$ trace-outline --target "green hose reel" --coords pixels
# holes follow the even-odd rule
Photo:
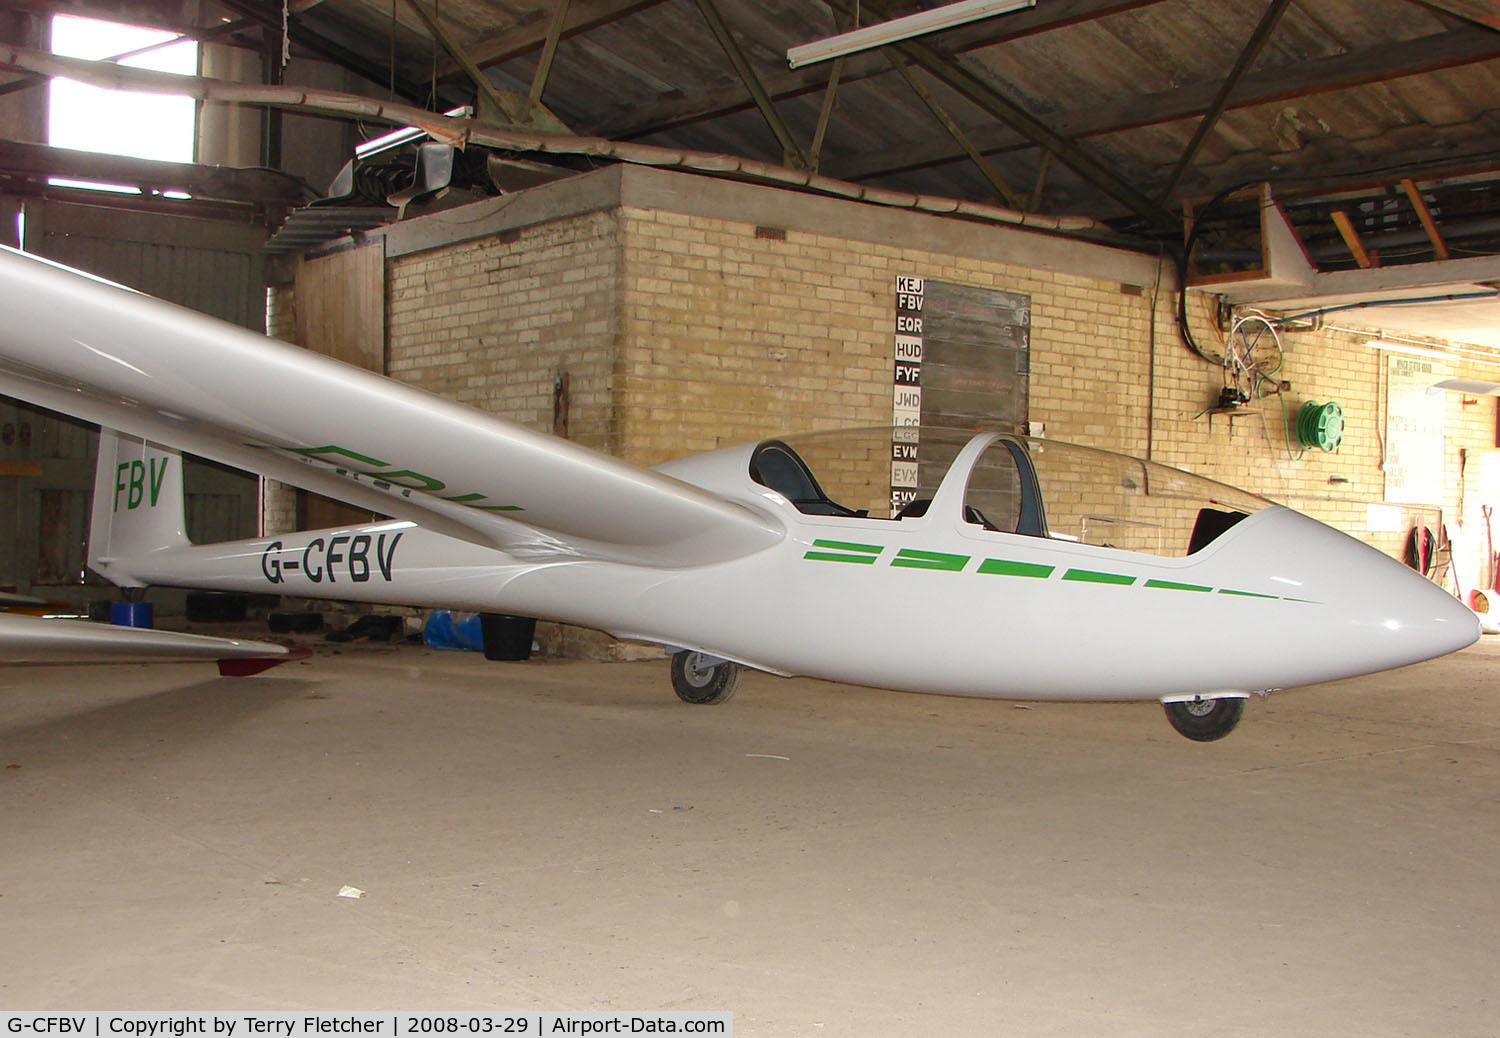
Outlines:
[[[1344,421],[1341,408],[1335,401],[1323,404],[1307,401],[1300,407],[1296,422],[1297,437],[1302,446],[1307,448],[1316,447],[1325,452],[1333,452],[1340,446],[1344,429]]]

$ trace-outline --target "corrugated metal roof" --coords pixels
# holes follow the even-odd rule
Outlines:
[[[924,65],[912,73],[979,151],[1015,201],[1042,212],[1084,214],[1163,235],[1183,204],[1242,181],[1272,180],[1281,199],[1347,181],[1433,177],[1500,167],[1500,32],[1441,9],[1456,0],[1292,0],[1176,187],[1164,198],[1167,181],[1270,3],[1239,0],[1040,0],[1034,8],[938,33],[898,56]],[[768,121],[778,118],[802,150],[812,142],[831,65],[789,70],[785,50],[834,31],[836,10],[858,8],[863,24],[937,4],[842,0],[572,0],[542,101],[576,133],[781,162],[786,156]],[[868,186],[994,202],[997,190],[881,52],[848,58],[817,171]],[[321,0],[293,22],[359,54],[377,69],[395,53],[397,78],[421,92],[438,73],[438,108],[469,99],[473,89],[407,4],[380,0]],[[524,96],[531,87],[556,4],[548,0],[421,0],[465,53],[482,63],[492,84]],[[761,112],[708,25],[704,5],[715,8],[773,101],[771,115]],[[983,95],[988,92],[1013,105],[1058,138],[1039,147],[1037,134]],[[966,83],[941,81],[955,67],[971,77]]]

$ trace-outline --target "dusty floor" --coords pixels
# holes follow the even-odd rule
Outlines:
[[[1224,742],[1198,746],[1174,734],[1156,706],[1017,705],[897,694],[751,675],[722,707],[687,707],[671,696],[664,664],[488,663],[474,655],[353,646],[246,680],[218,679],[203,665],[9,669],[0,681],[0,1008],[732,1009],[739,1036],[932,1034],[1109,1035],[1495,1035],[1500,1018],[1500,638],[1440,662],[1253,702],[1240,729]],[[367,892],[358,901],[335,896],[346,883]]]

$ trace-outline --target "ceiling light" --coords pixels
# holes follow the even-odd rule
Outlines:
[[[386,134],[356,146],[355,152],[356,158],[363,159],[401,144],[427,136],[427,130],[409,126]],[[466,118],[472,115],[472,109],[468,106],[461,106],[442,113],[449,118],[457,117]]]
[[[1454,360],[1463,359],[1449,352],[1430,347],[1397,343],[1381,340],[1369,340],[1363,344],[1370,348],[1385,352],[1426,357],[1431,357],[1446,360]]]
[[[1480,396],[1489,395],[1500,395],[1500,383],[1454,378],[1441,380],[1433,384],[1427,391],[1430,396],[1444,391],[1457,392],[1466,395]]]
[[[941,30],[969,22],[1034,6],[1037,0],[964,0],[905,16],[787,49],[787,61],[793,69]]]

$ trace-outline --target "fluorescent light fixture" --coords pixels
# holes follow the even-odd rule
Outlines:
[[[792,69],[908,39],[977,20],[1034,6],[1037,0],[963,0],[879,23],[834,36],[788,48],[787,59]]]
[[[363,143],[355,147],[355,157],[362,159],[419,138],[427,136],[427,131],[417,127],[405,127]],[[448,117],[469,117],[473,110],[468,106],[461,106],[442,113]]]
[[[1427,390],[1428,395],[1435,395],[1444,391],[1455,392],[1471,396],[1500,395],[1500,383],[1454,378],[1441,380],[1437,382]]]
[[[107,192],[122,194],[133,194],[138,195],[142,193],[138,187],[133,186],[53,177],[47,180],[49,186]]]
[[[1386,352],[1433,358],[1457,363],[1478,364],[1494,367],[1500,367],[1500,354],[1485,353],[1459,347],[1453,347],[1445,350],[1427,346],[1393,342],[1378,339],[1365,341],[1364,345],[1370,348]]]
[[[1429,347],[1390,342],[1383,340],[1368,340],[1364,345],[1370,348],[1383,352],[1434,358],[1446,360],[1455,360],[1464,359],[1452,353]]]

